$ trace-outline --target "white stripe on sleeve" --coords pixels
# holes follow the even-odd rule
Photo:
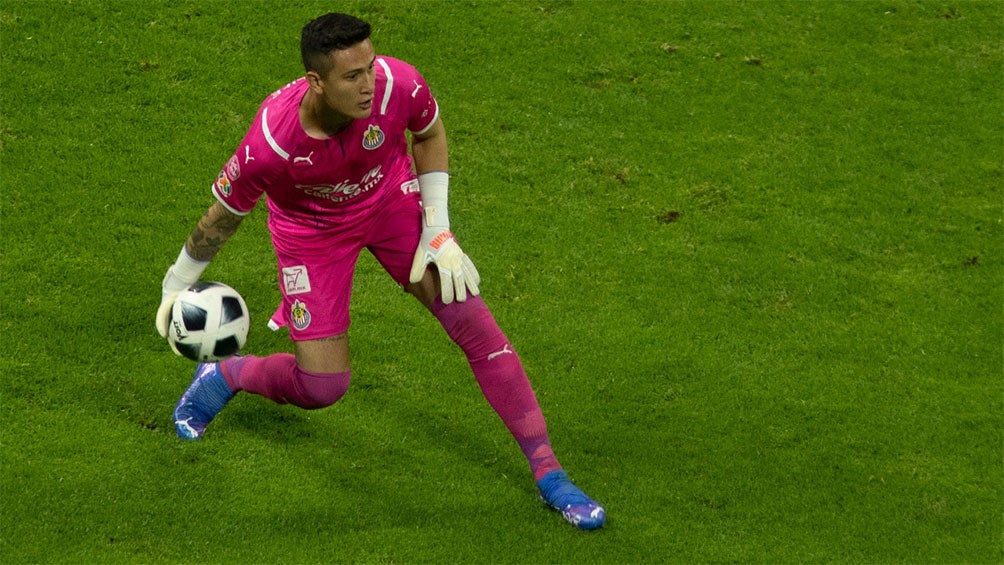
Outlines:
[[[270,132],[267,120],[267,115],[268,109],[267,107],[263,110],[262,121],[262,130],[267,142],[276,153],[285,160],[289,160],[289,153],[282,149],[277,143]]]
[[[435,104],[435,112],[433,118],[426,127],[421,130],[422,131],[412,132],[418,135],[422,135],[431,129],[438,119],[440,111],[439,109],[438,102],[433,99],[433,103]]]
[[[241,211],[234,208],[229,204],[226,201],[222,195],[218,193],[214,182],[214,184],[211,188],[212,193],[220,204],[224,206],[227,210],[236,215],[241,217],[246,216],[251,213],[248,211]]]
[[[387,80],[383,97],[380,114],[382,115],[386,115],[387,110],[393,86],[394,80],[390,67],[382,58],[377,58],[376,60],[381,66],[385,72],[386,78]]]

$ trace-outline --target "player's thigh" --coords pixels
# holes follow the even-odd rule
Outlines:
[[[293,342],[319,340],[346,333],[350,325],[350,305],[353,273],[363,243],[351,233],[345,235],[309,238],[303,245],[296,245],[295,237],[284,235],[281,241],[278,235],[273,234],[273,238],[279,271],[279,281],[283,299],[271,320],[270,325],[273,329],[287,325]]]
[[[440,294],[439,272],[435,269],[427,268],[422,279],[417,283],[409,283],[403,288],[406,292],[412,295],[422,303],[427,309],[431,309],[433,303]]]
[[[324,373],[328,374],[346,372],[351,369],[351,363],[348,336],[348,332],[324,338],[294,342],[296,359],[299,366],[306,371],[314,373]]]
[[[395,200],[380,212],[380,217],[376,219],[374,229],[367,247],[377,260],[394,280],[407,292],[413,295],[426,307],[430,307],[439,294],[438,270],[428,268],[419,283],[410,283],[410,271],[421,236],[421,207],[416,193],[404,191],[400,194],[395,193],[391,196]]]

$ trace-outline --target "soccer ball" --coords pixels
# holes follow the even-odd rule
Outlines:
[[[249,315],[245,301],[238,292],[229,286],[218,282],[198,282],[180,293],[172,306],[168,332],[168,341],[176,353],[198,362],[215,362],[236,354],[246,343],[249,327]]]

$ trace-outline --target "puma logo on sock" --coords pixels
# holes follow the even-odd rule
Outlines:
[[[511,354],[515,352],[509,348],[509,344],[507,342],[502,349],[502,350],[492,353],[487,356],[487,361],[491,361],[497,357],[506,354]]]

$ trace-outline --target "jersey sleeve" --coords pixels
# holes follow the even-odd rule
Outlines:
[[[212,185],[212,191],[217,200],[232,213],[243,216],[251,212],[269,184],[277,173],[277,165],[273,151],[268,148],[262,134],[262,111],[260,110],[248,132],[234,153],[220,172]]]
[[[414,133],[420,134],[424,133],[435,124],[439,116],[439,107],[424,77],[413,67],[404,63],[402,72],[405,76],[402,95],[407,102],[407,129]]]

